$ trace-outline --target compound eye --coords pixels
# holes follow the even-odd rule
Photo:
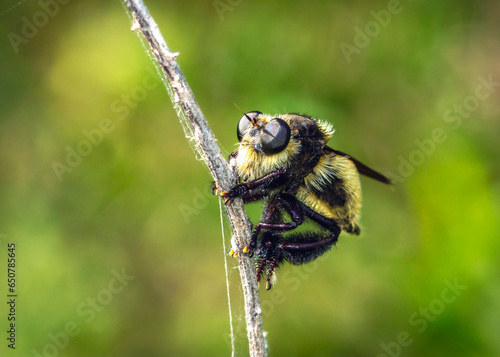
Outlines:
[[[266,125],[264,129],[261,137],[261,141],[262,147],[264,152],[268,155],[276,154],[284,150],[287,146],[289,142],[291,134],[291,130],[287,123],[283,120],[278,118],[274,118]]]
[[[240,142],[244,135],[252,125],[252,121],[257,121],[257,117],[262,114],[261,112],[257,111],[253,111],[246,114],[241,118],[237,127],[237,137]]]

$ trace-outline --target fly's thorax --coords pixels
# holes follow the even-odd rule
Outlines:
[[[321,140],[326,144],[332,137],[335,131],[332,124],[326,121],[305,115],[297,114],[281,114],[276,116],[277,117],[287,122],[290,126],[293,135],[295,135],[305,140]]]

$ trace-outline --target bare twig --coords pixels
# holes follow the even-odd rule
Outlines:
[[[199,107],[189,86],[176,61],[177,53],[170,52],[155,22],[144,4],[142,0],[125,0],[125,3],[132,15],[133,21],[132,30],[140,31],[149,45],[153,54],[170,85],[171,98],[181,122],[186,118],[189,122],[187,130],[211,173],[220,191],[227,191],[237,183],[237,177],[230,168],[227,162],[222,156],[214,135],[210,129]],[[262,325],[262,320],[260,302],[254,262],[247,256],[239,254],[239,268],[244,296],[247,331],[251,356],[266,356],[265,343]],[[233,238],[235,246],[241,249],[250,240],[251,230],[251,224],[245,212],[241,198],[226,205],[226,211],[234,232]]]

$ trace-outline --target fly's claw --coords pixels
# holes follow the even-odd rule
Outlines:
[[[247,185],[243,184],[233,187],[230,191],[226,192],[221,192],[220,194],[224,199],[226,204],[232,201],[234,198],[243,196],[247,191],[248,193],[249,188]]]
[[[242,253],[251,257],[253,256],[253,252],[250,248],[249,246],[245,246],[243,250],[240,252],[236,251],[233,249],[231,249],[228,253],[229,255],[233,257],[237,257]]]
[[[249,245],[248,245],[243,248],[242,253],[248,255],[249,258],[253,257],[254,253],[254,249]]]
[[[253,257],[253,249],[248,245],[244,247],[242,251],[238,251],[233,248],[227,254],[235,258],[239,257],[242,254],[244,254],[250,257]]]
[[[234,197],[232,197],[231,192],[231,191],[227,192],[222,192],[221,191],[220,196],[223,197],[224,201],[225,204],[229,203]]]
[[[215,182],[212,183],[211,192],[212,194],[217,196],[221,196],[224,200],[225,205],[226,204],[230,202],[234,197],[231,195],[231,191],[227,192],[221,192],[219,188]]]
[[[219,193],[219,189],[216,183],[217,182],[213,182],[211,187],[211,191],[212,195],[213,195],[217,196]]]

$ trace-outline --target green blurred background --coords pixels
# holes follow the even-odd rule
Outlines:
[[[302,267],[282,266],[274,290],[261,292],[270,356],[500,356],[500,267],[499,261],[500,135],[500,63],[500,4],[496,1],[280,1],[272,2],[226,1],[150,1],[146,2],[172,51],[181,52],[178,61],[226,155],[235,149],[237,122],[241,115],[233,103],[248,111],[305,113],[332,121],[337,131],[330,144],[394,178],[394,189],[364,178],[363,234],[358,238],[342,234],[338,247],[318,261]],[[224,263],[218,200],[209,193],[211,178],[203,164],[195,159],[163,86],[138,36],[130,31],[131,22],[120,1],[24,1],[3,1],[0,18],[0,111],[0,281],[1,301],[6,300],[7,243],[17,243],[17,351],[7,349],[8,305],[1,306],[1,356],[230,356],[229,322]],[[236,350],[240,356],[248,353],[238,274],[232,257],[228,262]],[[247,208],[254,221],[258,218],[259,204]],[[231,234],[225,223],[226,242]]]

